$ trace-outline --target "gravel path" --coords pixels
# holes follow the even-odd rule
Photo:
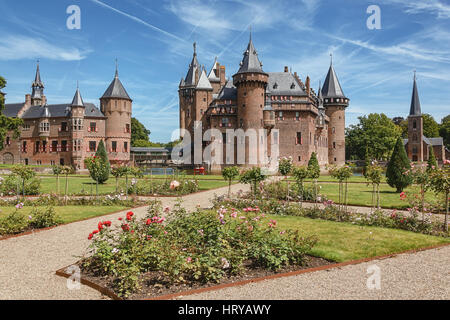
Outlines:
[[[365,285],[365,264],[345,267],[340,270],[318,272],[304,276],[299,276],[280,279],[189,297],[190,298],[258,299],[345,298],[365,298],[404,297],[418,295],[422,298],[449,298],[448,266],[450,254],[450,248],[435,250],[379,261],[382,266],[382,290],[374,293],[364,291]],[[66,279],[56,276],[54,271],[77,262],[90,243],[87,239],[88,233],[96,228],[100,217],[65,225],[46,231],[0,241],[0,299],[52,299],[107,299],[95,290],[82,285],[79,290],[68,290]],[[226,194],[227,187],[212,190],[183,197],[185,209],[191,210],[199,205],[203,208],[209,207],[211,198],[216,194]],[[173,198],[162,198],[163,205],[172,207],[177,200]],[[100,219],[114,221],[120,216],[125,212],[105,216]],[[138,218],[146,215],[146,207],[133,210]],[[247,186],[233,185],[231,191],[236,192],[241,189],[247,191]],[[410,281],[416,277],[419,281]],[[403,266],[409,266],[406,271]]]
[[[410,254],[403,254],[387,259],[372,261],[355,265],[350,265],[338,268],[260,282],[183,297],[179,299],[189,299],[211,300],[215,299],[230,300],[266,299],[273,300],[308,299],[308,300],[331,299],[335,300],[340,299],[405,299],[409,300],[420,299],[441,299],[446,300],[450,299],[450,271],[448,267],[450,263],[450,246]],[[368,274],[366,269],[375,265],[380,269],[380,289],[368,289],[367,280],[373,273]]]

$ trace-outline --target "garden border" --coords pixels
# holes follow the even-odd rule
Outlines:
[[[288,272],[286,273],[275,274],[263,277],[240,281],[233,283],[229,283],[203,288],[196,289],[170,294],[144,299],[141,300],[145,301],[158,300],[170,300],[179,297],[185,296],[228,288],[242,286],[251,283],[255,283],[267,280],[282,278],[292,276],[319,271],[327,270],[344,267],[345,266],[359,264],[375,260],[381,260],[395,257],[395,256],[403,254],[410,254],[450,246],[450,243],[446,243],[433,246],[416,249],[413,249],[395,253],[379,256],[354,260],[311,268]],[[114,300],[124,300],[109,289],[89,280],[85,278],[81,277],[79,282],[109,297]],[[55,272],[56,275],[61,277],[68,278],[73,275],[66,273],[66,269],[75,264],[73,264],[60,269]]]
[[[125,209],[108,213],[98,216],[86,218],[79,220],[61,224],[55,226],[27,231],[17,234],[14,235],[0,236],[0,242],[2,241],[20,237],[33,234],[51,230],[60,227],[76,223],[99,218],[120,213],[129,210],[134,210],[140,208],[146,207],[149,205],[143,205],[145,206],[140,206],[132,207]]]

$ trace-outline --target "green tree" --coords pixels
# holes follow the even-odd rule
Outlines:
[[[380,186],[382,178],[383,172],[383,170],[381,166],[376,162],[372,163],[374,164],[370,163],[366,170],[365,177],[368,182],[368,184],[371,183],[373,188],[372,191],[372,204],[373,208],[377,207],[376,208],[380,209]]]
[[[450,161],[448,160],[444,164],[442,168],[436,170],[432,173],[431,178],[430,185],[433,191],[438,194],[443,194],[445,197],[445,211],[444,230],[448,233],[448,221],[449,207],[450,185]]]
[[[403,143],[402,138],[399,137],[392,153],[392,155],[387,167],[386,175],[388,184],[392,187],[395,188],[398,193],[402,192],[404,189],[412,183],[410,176],[404,173],[411,169],[410,161],[407,156],[405,148]]]
[[[430,146],[429,151],[429,157],[427,163],[427,169],[428,171],[436,169],[438,166],[435,156],[434,151],[432,146]]]
[[[431,138],[440,136],[439,135],[439,125],[435,120],[430,114],[422,114],[423,122],[423,132],[424,136]]]
[[[151,131],[146,128],[140,121],[135,118],[131,118],[131,145],[134,147],[139,147],[145,142],[150,142],[149,137],[151,133]],[[136,141],[140,141],[139,144],[142,144],[140,145],[135,145]]]
[[[5,141],[8,134],[13,133],[13,139],[18,139],[20,136],[20,126],[23,125],[23,120],[19,118],[10,118],[3,115],[3,111],[5,107],[5,93],[1,91],[6,87],[7,82],[4,78],[0,76],[0,151],[3,150]]]
[[[237,179],[235,178],[239,176],[239,168],[235,166],[231,167],[225,167],[222,171],[222,175],[224,179],[224,180],[228,181],[229,184],[228,189],[228,198],[230,198],[231,194],[231,186],[233,179]]]
[[[118,193],[119,182],[119,178],[123,177],[125,174],[126,167],[122,166],[118,165],[120,166],[113,166],[111,169],[111,175],[115,177],[116,183],[116,193]]]
[[[314,184],[314,193],[315,203],[317,203],[317,180],[320,176],[320,166],[315,152],[313,152],[308,163],[308,177],[313,180]]]
[[[350,166],[346,165],[344,166],[339,168],[335,166],[331,166],[329,170],[329,172],[331,176],[339,181],[339,211],[342,211],[344,209],[346,213],[347,211],[348,188],[348,180],[353,174],[353,172]]]
[[[292,172],[293,176],[296,181],[297,187],[300,194],[300,205],[302,206],[304,188],[304,184],[303,186],[304,181],[308,176],[308,168],[305,166],[301,166],[299,167],[294,167],[294,168]]]
[[[254,167],[254,168],[247,170],[242,173],[240,178],[240,182],[246,184],[250,184],[252,188],[252,190],[254,194],[255,201],[258,193],[258,186],[257,188],[258,183],[262,182],[268,177],[262,172],[260,167]]]
[[[367,146],[369,154],[376,160],[389,159],[396,140],[401,134],[401,129],[396,125],[384,114],[378,114],[374,113],[367,116],[358,117],[359,123],[346,129],[346,155],[347,159],[364,159]]]
[[[98,148],[95,157],[99,158],[101,161],[102,166],[102,170],[95,172],[95,176],[93,176],[91,172],[90,172],[92,179],[100,184],[102,184],[108,180],[109,178],[110,170],[111,172],[110,163],[106,151],[103,140],[101,140],[98,146]]]
[[[443,137],[445,146],[449,149],[450,149],[450,115],[447,115],[447,116],[443,118],[441,123],[439,127],[439,136]]]
[[[22,182],[22,196],[25,196],[25,182],[31,179],[35,176],[35,171],[31,168],[24,165],[15,165],[11,170],[13,174],[17,175],[21,180]]]

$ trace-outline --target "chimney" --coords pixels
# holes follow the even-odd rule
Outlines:
[[[47,104],[47,100],[45,95],[42,95],[42,105],[46,105]]]
[[[309,76],[307,76],[306,81],[306,92],[309,97],[310,95],[310,80]]]
[[[30,94],[26,94],[25,97],[25,105],[27,106],[31,106],[31,96]]]
[[[289,72],[289,70],[288,66],[285,66],[284,68],[284,72],[287,72],[285,73]]]
[[[221,87],[225,85],[226,81],[226,71],[225,66],[220,66],[219,70],[220,84]]]

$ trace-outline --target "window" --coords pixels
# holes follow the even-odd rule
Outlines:
[[[90,123],[89,132],[97,132],[97,129],[96,122],[92,122]]]
[[[298,160],[300,163],[301,160],[301,156],[298,156]]]
[[[61,150],[62,152],[66,152],[68,151],[68,147],[67,140],[66,142],[65,140],[61,142]]]
[[[128,142],[124,142],[124,152],[127,153],[128,151]]]
[[[131,128],[130,124],[126,124],[126,133],[131,133]]]
[[[296,121],[299,121],[300,119],[300,113],[298,112],[297,111],[295,115],[296,117]]]
[[[27,152],[27,141],[23,141],[22,146],[22,152],[25,153]]]
[[[333,142],[333,149],[336,149],[336,142]]]
[[[29,159],[27,157],[25,160],[24,158],[25,165],[27,165],[28,167],[29,163]]]
[[[10,137],[6,137],[6,145],[9,146],[11,145],[11,142]]]
[[[225,117],[224,116],[221,120],[221,122],[220,126],[223,127],[228,127],[229,125],[229,118]]]
[[[54,166],[55,165],[55,161],[53,160],[51,160],[51,165]]]
[[[284,120],[283,113],[284,112],[280,111],[278,113],[278,120]]]
[[[297,132],[296,137],[296,145],[302,145],[303,143],[302,139],[302,135],[301,132]]]
[[[244,125],[243,120],[244,119],[240,119],[240,126],[242,129]]]
[[[90,141],[89,144],[89,152],[96,152],[96,141]]]
[[[60,161],[60,165],[62,166],[66,165],[65,164],[64,158],[61,158]]]
[[[115,141],[112,142],[112,147],[111,152],[117,152],[117,142]]]
[[[29,131],[30,129],[30,125],[28,124],[24,124],[22,128],[24,132],[25,131]]]
[[[332,128],[332,133],[335,133],[335,127]]]
[[[49,132],[50,128],[50,126],[49,122],[41,122],[40,125],[40,132]]]
[[[274,138],[273,144],[276,145],[278,144],[278,132],[274,132],[273,138]]]
[[[58,150],[58,141],[52,141],[52,144],[50,152],[57,152]]]
[[[61,125],[61,131],[64,132],[68,131],[68,127],[67,122],[62,122]]]
[[[417,127],[417,123],[415,119],[413,122],[413,129],[416,129]]]
[[[36,141],[35,144],[35,153],[39,153],[40,151],[40,141]]]

